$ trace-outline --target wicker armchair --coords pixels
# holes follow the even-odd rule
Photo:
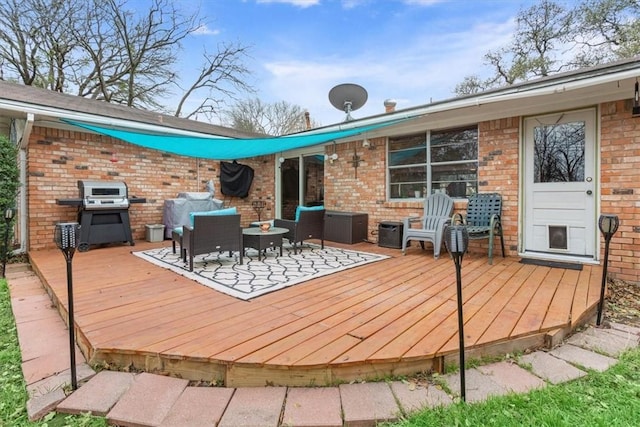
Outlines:
[[[423,250],[424,248],[424,242],[427,241],[433,243],[434,253],[434,258],[438,258],[441,250],[444,228],[450,221],[454,206],[454,201],[448,195],[441,193],[431,195],[425,199],[423,217],[410,217],[404,219],[402,246],[402,253],[405,254],[407,245],[409,240],[415,240],[419,241]],[[420,227],[412,228],[411,223],[420,222]]]
[[[464,216],[459,213],[454,214],[452,220],[452,225],[461,224],[466,225],[469,235],[469,239],[489,239],[489,244],[488,254],[489,260],[489,264],[492,264],[493,259],[494,237],[499,236],[500,240],[503,258],[505,255],[501,217],[502,199],[499,193],[486,193],[482,194],[476,194],[469,197],[466,215]]]
[[[243,264],[243,244],[242,229],[240,225],[240,215],[221,215],[217,216],[194,216],[194,226],[184,226],[182,241],[184,250],[182,251],[183,261],[186,262],[187,255],[189,259],[189,271],[193,271],[193,258],[197,255],[219,251],[229,251],[229,255],[236,251],[239,252],[239,264]]]
[[[294,220],[274,219],[274,226],[285,228],[289,230],[283,237],[288,239],[293,245],[294,250],[294,254],[297,254],[297,245],[308,239],[317,239],[321,240],[321,246],[324,250],[324,223],[325,209],[316,209],[318,210],[300,211],[298,221]]]

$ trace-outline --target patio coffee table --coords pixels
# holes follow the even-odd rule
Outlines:
[[[246,249],[247,247],[259,250],[258,251],[258,261],[260,261],[261,252],[269,248],[280,247],[280,256],[283,256],[282,241],[282,236],[288,232],[289,230],[285,228],[273,227],[266,231],[263,231],[258,227],[243,228],[243,245]]]

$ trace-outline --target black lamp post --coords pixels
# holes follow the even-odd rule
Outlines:
[[[72,389],[77,390],[76,364],[75,359],[75,340],[74,331],[75,327],[74,318],[73,295],[72,276],[72,259],[79,242],[80,235],[79,231],[80,225],[76,222],[58,223],[55,229],[54,240],[58,248],[63,252],[67,265],[67,281],[68,303],[68,321],[70,358],[71,380]]]
[[[464,331],[462,286],[461,273],[461,267],[463,256],[467,249],[469,240],[468,230],[465,226],[457,225],[452,226],[447,226],[444,231],[444,240],[447,251],[449,252],[454,261],[456,269],[457,297],[458,328],[459,330],[459,346],[461,397],[463,402],[466,401],[465,371]]]
[[[604,262],[601,286],[600,299],[598,304],[597,319],[596,325],[600,327],[604,302],[604,298],[606,285],[608,261],[609,249],[610,240],[617,230],[619,226],[619,218],[615,215],[604,214],[599,217],[598,224],[600,230],[605,240]]]
[[[6,263],[8,259],[9,251],[8,244],[9,246],[9,230],[10,224],[15,215],[15,208],[7,208],[4,213],[5,223],[4,248],[3,255],[2,274],[2,278],[5,278],[6,267]]]

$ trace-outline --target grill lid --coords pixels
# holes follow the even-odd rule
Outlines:
[[[78,185],[80,196],[83,201],[83,206],[87,209],[127,209],[129,206],[127,187],[125,183],[121,181],[101,181],[79,180]]]

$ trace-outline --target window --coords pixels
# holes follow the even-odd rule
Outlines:
[[[390,137],[388,147],[390,199],[399,199],[424,197],[427,189],[429,193],[444,192],[453,197],[464,198],[477,192],[477,183],[478,131],[477,126],[470,127],[433,131],[425,133],[398,137]]]

